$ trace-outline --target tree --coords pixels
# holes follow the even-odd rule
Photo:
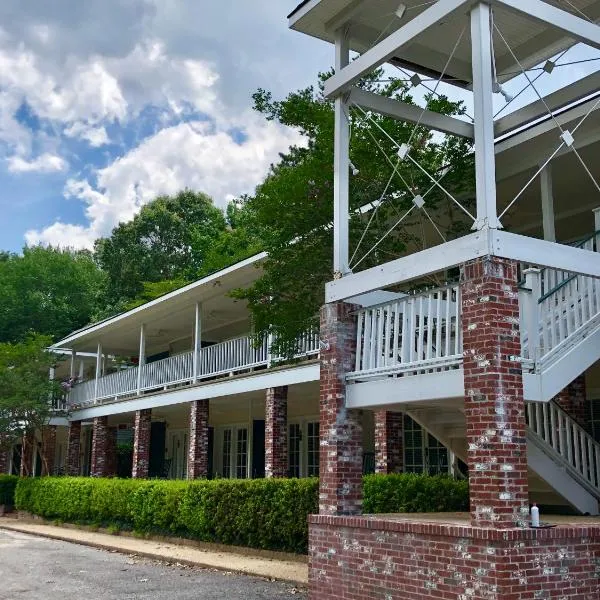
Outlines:
[[[99,295],[104,282],[104,277],[89,252],[38,246],[24,249],[22,255],[5,253],[0,261],[0,342],[15,342],[24,340],[31,331],[58,339],[88,323],[96,308]]]
[[[333,160],[334,120],[332,103],[323,98],[322,83],[331,74],[321,74],[318,90],[312,87],[290,94],[283,101],[274,101],[270,92],[261,89],[254,94],[255,109],[269,119],[300,130],[306,141],[305,146],[292,147],[271,170],[266,179],[242,205],[248,229],[252,230],[268,253],[262,275],[250,289],[236,291],[236,297],[247,300],[253,316],[257,336],[274,333],[276,351],[291,353],[295,348],[295,339],[302,331],[317,325],[319,308],[324,302],[324,284],[334,278],[332,263],[333,179]],[[431,180],[407,160],[398,165],[398,173],[390,177],[397,162],[398,143],[410,143],[412,157],[436,178],[443,176],[444,186],[468,205],[473,203],[474,177],[472,148],[468,141],[452,137],[433,136],[427,129],[374,114],[364,114],[357,109],[351,112],[351,159],[357,168],[351,180],[350,197],[350,230],[351,254],[358,248],[355,259],[359,270],[396,258],[410,246],[420,247],[425,241],[421,233],[428,225],[424,213],[415,210],[401,227],[392,227],[412,205],[415,194],[422,194],[431,187]],[[457,236],[471,225],[440,189],[434,187],[427,196],[427,210],[439,229],[448,237]],[[363,88],[408,103],[413,103],[407,84],[393,78],[382,84],[383,71],[379,70],[359,83]],[[426,98],[428,109],[448,114],[463,114],[462,104],[431,95]],[[392,233],[380,241],[391,228]]]
[[[225,230],[226,222],[222,211],[214,206],[211,199],[204,194],[185,190],[172,197],[161,196],[142,208],[132,221],[120,224],[113,229],[111,236],[96,241],[95,250],[98,262],[107,275],[106,305],[115,305],[135,299],[144,290],[144,284],[176,279],[190,281],[196,278],[201,270],[205,259],[214,243]]]
[[[51,415],[53,397],[61,392],[57,383],[49,380],[49,371],[55,362],[55,357],[46,350],[51,341],[50,336],[28,335],[24,341],[16,343],[0,343],[0,450],[7,450],[37,430],[43,436]],[[44,454],[44,443],[40,447],[42,460],[47,469],[47,458]]]

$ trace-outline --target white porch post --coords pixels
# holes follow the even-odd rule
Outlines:
[[[196,383],[199,373],[199,355],[201,348],[201,304],[198,302],[196,302],[195,307],[195,315],[194,338],[193,370],[193,382]]]
[[[350,141],[349,108],[346,97],[342,94],[336,97],[335,102],[334,182],[334,278],[345,275],[350,271],[349,266],[349,148]],[[338,74],[349,62],[349,49],[346,28],[341,28],[336,32],[335,47],[335,70]]]
[[[137,386],[137,393],[139,396],[141,392],[142,382],[142,373],[146,358],[146,327],[143,323],[140,328],[139,348],[138,361]]]
[[[552,169],[551,164],[547,164],[540,173],[541,183],[542,214],[543,220],[543,234],[546,241],[556,242],[555,224]]]
[[[71,351],[70,372],[70,378],[73,379],[75,375],[75,366],[76,358],[77,354],[75,350]]]
[[[473,230],[480,230],[488,227],[494,229],[501,228],[497,213],[495,165],[494,130],[492,59],[492,37],[489,5],[481,3],[475,6],[471,13],[471,26],[472,48],[475,146],[477,213],[477,219],[473,226]]]
[[[538,355],[539,341],[539,325],[540,321],[539,304],[539,300],[542,292],[541,283],[541,273],[540,269],[535,268],[525,269],[523,273],[525,277],[525,287],[530,290],[529,301],[524,304],[524,316],[525,324],[521,323],[522,331],[521,336],[527,331],[529,358],[531,360],[536,360]]]
[[[95,374],[94,397],[94,404],[97,403],[99,378],[101,377],[103,357],[102,352],[102,345],[99,341],[97,348],[96,370]]]

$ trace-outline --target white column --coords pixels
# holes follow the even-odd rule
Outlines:
[[[76,358],[77,354],[75,350],[71,350],[70,374],[70,378],[73,379],[75,375],[75,366]]]
[[[543,227],[544,240],[554,242],[556,242],[554,206],[553,187],[552,165],[548,163],[542,170],[540,174],[542,207]]]
[[[199,357],[201,349],[201,304],[196,301],[195,308],[195,319],[193,339],[194,340],[193,355],[193,382],[196,383],[199,373]]]
[[[340,95],[335,100],[334,180],[334,275],[337,277],[345,275],[349,272],[349,148],[350,141],[349,108],[344,96]],[[349,62],[349,49],[346,29],[342,28],[336,32],[335,51],[335,70],[338,74]]]
[[[474,231],[486,228],[501,228],[497,213],[494,138],[493,83],[492,72],[492,46],[490,12],[490,6],[486,4],[479,4],[471,11],[471,26],[472,48],[475,146],[476,186],[477,206],[477,219],[473,227]]]
[[[538,357],[540,316],[539,307],[539,301],[542,292],[541,283],[541,273],[540,269],[534,268],[524,270],[523,274],[525,277],[525,287],[530,290],[529,301],[525,303],[524,312],[525,324],[521,323],[522,333],[522,338],[526,329],[527,333],[529,358],[535,361]]]
[[[97,401],[98,395],[98,388],[99,378],[101,377],[103,357],[102,352],[102,345],[99,341],[97,348],[96,369],[95,375],[94,396],[94,403],[98,402]]]
[[[146,327],[143,323],[140,328],[139,348],[138,361],[137,386],[137,392],[138,396],[141,392],[142,382],[142,377],[143,367],[146,361]]]

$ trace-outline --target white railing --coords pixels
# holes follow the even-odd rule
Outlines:
[[[255,346],[251,337],[245,336],[220,343],[201,349],[198,354],[197,371],[194,377],[194,352],[188,352],[143,365],[140,374],[139,367],[134,367],[104,376],[96,380],[92,380],[75,385],[68,394],[68,402],[70,406],[85,406],[99,402],[135,395],[139,392],[150,392],[195,381],[200,381],[224,375],[231,375],[256,368],[268,367],[273,363],[282,363],[283,358],[269,355],[270,345],[266,338],[259,346]],[[298,349],[293,358],[303,358],[319,355],[319,336],[317,332],[307,332],[298,338]]]
[[[144,391],[185,382],[193,378],[193,352],[187,352],[146,364],[142,366],[141,383],[140,390]],[[136,372],[137,379],[137,368],[130,370]]]
[[[573,419],[554,402],[544,403],[527,403],[527,410],[526,415],[529,428],[535,435],[554,450],[583,479],[596,489],[600,488],[600,445]]]
[[[460,294],[458,284],[415,295],[408,296],[381,305],[360,310],[358,314],[357,346],[355,372],[350,375],[349,380],[391,373],[416,373],[424,371],[446,370],[460,364],[462,357],[462,344],[460,324]]]

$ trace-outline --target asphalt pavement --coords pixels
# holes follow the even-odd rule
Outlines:
[[[293,585],[270,580],[214,570],[149,560],[135,555],[127,555],[39,537],[8,530],[0,530],[0,600],[160,600],[202,600],[207,599],[282,600],[290,598],[306,599],[306,592]]]

